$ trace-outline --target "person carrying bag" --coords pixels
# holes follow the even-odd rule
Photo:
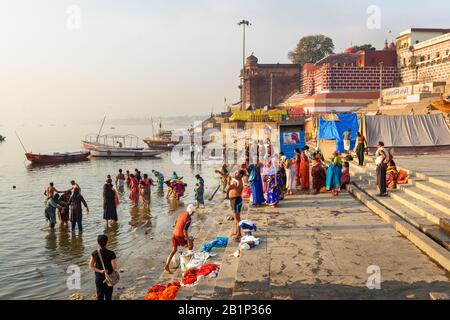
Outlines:
[[[103,270],[105,270],[104,276],[105,274],[105,279],[103,282],[107,284],[110,287],[112,287],[117,284],[120,280],[120,274],[115,270],[110,274],[107,273],[107,269],[105,268],[105,264],[104,264],[100,249],[97,250],[99,258],[103,267]]]
[[[97,295],[97,300],[112,300],[113,287],[120,281],[120,276],[117,271],[117,265],[116,256],[114,252],[105,248],[109,238],[105,235],[99,235],[97,239],[100,248],[92,253],[91,258],[89,264],[90,269],[95,273],[95,280]]]

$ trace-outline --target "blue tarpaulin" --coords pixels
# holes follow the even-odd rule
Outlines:
[[[344,152],[344,148],[342,136],[344,132],[350,128],[352,132],[351,149],[355,147],[356,140],[359,129],[358,119],[356,114],[336,114],[340,121],[327,121],[321,118],[319,120],[318,134],[317,139],[336,139],[336,145],[338,152]]]

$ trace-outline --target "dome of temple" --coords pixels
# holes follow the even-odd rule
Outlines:
[[[394,51],[396,51],[396,46],[394,42],[391,42],[389,46],[389,50]]]
[[[255,57],[252,53],[250,56],[246,58],[246,65],[250,66],[255,65],[259,62],[258,61],[257,57]]]
[[[350,48],[348,48],[344,50],[344,53],[357,53],[358,51],[358,50],[352,47]]]

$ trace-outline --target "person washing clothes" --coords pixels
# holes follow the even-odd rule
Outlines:
[[[190,226],[192,221],[192,217],[196,209],[193,204],[188,204],[186,211],[180,214],[175,224],[172,236],[172,250],[168,257],[164,268],[165,272],[172,273],[170,269],[170,264],[173,257],[176,253],[179,246],[183,247],[188,246],[188,249],[191,250],[193,249],[193,238],[189,237],[188,230]]]

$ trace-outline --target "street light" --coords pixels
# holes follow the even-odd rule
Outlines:
[[[242,79],[242,109],[244,112],[245,108],[246,93],[245,90],[245,61],[246,57],[245,48],[245,27],[251,25],[251,23],[250,22],[246,20],[241,20],[243,21],[238,22],[238,26],[243,26],[243,60]]]

